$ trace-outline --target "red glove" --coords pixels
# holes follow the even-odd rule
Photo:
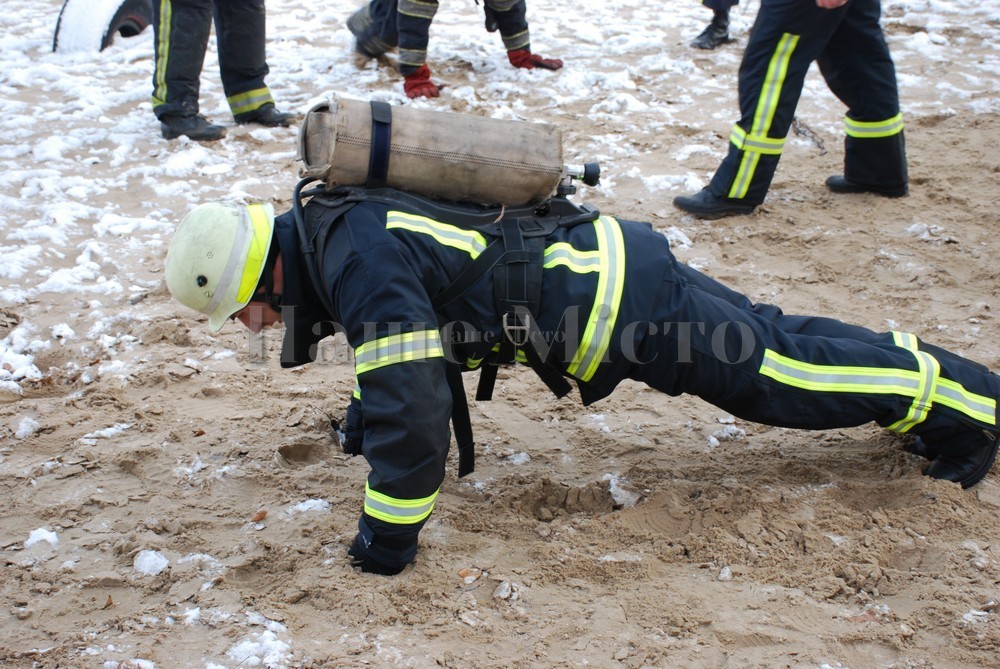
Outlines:
[[[409,98],[427,97],[430,98],[439,97],[439,87],[430,80],[430,71],[427,65],[424,64],[414,72],[405,76],[404,87],[404,91]]]
[[[552,70],[557,70],[563,67],[563,61],[559,59],[548,59],[532,53],[526,48],[522,49],[507,51],[509,62],[517,68],[530,69],[538,68]]]

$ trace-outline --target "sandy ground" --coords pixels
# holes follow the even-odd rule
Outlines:
[[[41,332],[66,321],[82,332],[93,310],[112,320],[111,331],[37,351],[34,362],[44,376],[0,397],[0,664],[13,667],[487,667],[869,667],[966,669],[996,666],[1000,643],[999,471],[970,491],[920,475],[923,462],[875,427],[807,433],[745,423],[695,399],[667,397],[631,383],[594,407],[549,397],[528,369],[503,371],[493,403],[471,403],[479,456],[476,474],[458,481],[452,462],[416,563],[394,579],[360,574],[346,561],[368,466],[341,454],[329,427],[343,413],[354,373],[342,341],[331,345],[323,362],[290,373],[277,367],[278,332],[253,340],[233,326],[216,337],[159,288],[164,234],[128,238],[101,237],[110,252],[94,257],[100,271],[132,287],[117,297],[48,292],[2,308],[0,339],[29,321]],[[721,157],[735,105],[734,73],[745,34],[719,54],[691,54],[685,45],[698,25],[673,30],[664,47],[692,60],[691,73],[662,73],[629,93],[643,105],[594,115],[594,99],[559,104],[544,95],[520,100],[523,115],[562,124],[572,151],[585,160],[601,138],[620,133],[604,188],[580,196],[610,214],[651,221],[677,241],[676,255],[755,298],[795,311],[835,316],[877,329],[901,328],[1000,370],[997,185],[1000,172],[1000,114],[996,110],[995,44],[990,36],[956,21],[947,32],[963,61],[900,58],[913,193],[902,200],[830,195],[821,183],[841,165],[840,108],[814,73],[799,112],[801,133],[790,142],[767,203],[752,215],[707,224],[679,215],[669,204],[687,183],[652,192],[642,174],[708,175]],[[296,170],[293,130],[258,133],[234,126],[218,150],[232,157],[233,172],[182,176],[200,198],[245,192],[287,208]],[[166,219],[191,206],[138,177],[96,196],[127,215]],[[111,180],[120,166],[168,158],[185,148],[159,139],[144,96],[120,110],[146,126],[129,158],[92,161],[86,175]],[[439,68],[439,78],[459,87],[476,75],[458,59]],[[887,9],[889,41],[925,30]],[[951,81],[967,92],[947,99],[947,90],[912,81]],[[83,229],[62,257],[71,265],[87,232]],[[624,58],[594,67],[608,76],[625,66]],[[371,69],[365,75],[391,87],[393,74]],[[676,120],[665,124],[654,109],[673,105]],[[27,100],[42,94],[27,87],[14,92]],[[434,108],[467,107],[460,98]]]

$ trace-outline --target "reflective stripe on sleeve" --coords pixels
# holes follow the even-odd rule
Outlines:
[[[364,512],[370,516],[388,523],[399,524],[415,524],[423,521],[432,513],[439,490],[421,499],[397,499],[370,489],[370,485],[366,482],[365,493]]]
[[[355,350],[355,363],[357,375],[393,364],[410,361],[444,357],[443,348],[439,332],[435,330],[423,330],[386,336],[363,344]]]

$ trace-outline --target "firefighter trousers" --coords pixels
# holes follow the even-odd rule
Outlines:
[[[198,114],[200,78],[214,15],[220,74],[227,101],[236,121],[247,118],[263,105],[274,101],[264,81],[269,71],[265,57],[265,0],[153,0],[154,20],[155,64],[152,101],[155,116]]]
[[[810,0],[763,0],[739,69],[739,100],[741,117],[731,132],[728,153],[708,186],[716,196],[742,200],[755,205],[762,203],[774,176],[810,65],[815,60],[831,91],[849,108],[844,120],[846,134],[844,176],[853,183],[889,189],[905,186],[908,181],[903,130],[894,65],[880,25],[880,0],[854,0],[834,10],[819,8]]]
[[[356,38],[356,50],[369,57],[377,57],[398,47],[398,66],[402,75],[407,76],[426,63],[430,27],[439,6],[438,0],[374,0],[357,11],[348,19],[348,27]],[[488,28],[492,31],[494,25],[500,32],[505,48],[509,50],[529,48],[530,44],[525,0],[484,0]]]
[[[752,304],[748,298],[675,261],[675,270],[667,275],[657,300],[656,319],[649,322],[642,342],[638,345],[632,378],[671,395],[694,394],[738,417],[768,425],[809,429],[823,429],[855,426],[873,422],[897,433],[917,435],[942,454],[961,455],[990,443],[997,432],[997,400],[1000,395],[1000,378],[983,366],[899,332],[879,333],[830,318],[786,315],[775,306]]]

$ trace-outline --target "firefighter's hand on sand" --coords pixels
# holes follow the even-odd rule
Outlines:
[[[532,54],[528,49],[519,49],[517,50],[510,50],[507,52],[510,63],[517,68],[530,69],[538,68],[552,70],[557,70],[563,67],[563,61],[559,59],[552,59],[544,58],[536,54]]]
[[[409,98],[427,97],[431,98],[438,97],[440,93],[440,87],[430,80],[430,71],[426,63],[412,73],[405,76],[404,87],[404,91]]]

